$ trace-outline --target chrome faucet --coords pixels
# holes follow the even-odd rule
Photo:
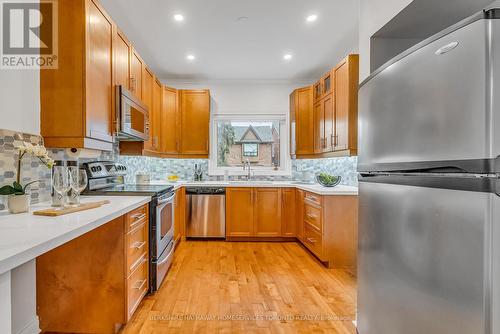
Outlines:
[[[246,174],[247,181],[250,181],[251,179],[251,165],[249,160],[248,158],[244,161],[243,170],[246,171],[247,169],[247,176]]]

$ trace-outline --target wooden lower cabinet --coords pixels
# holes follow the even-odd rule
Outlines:
[[[282,191],[281,212],[282,222],[282,236],[287,237],[297,237],[297,229],[296,190],[293,188],[283,188]]]
[[[249,237],[254,236],[254,195],[253,188],[226,188],[226,237]]]
[[[176,195],[175,199],[174,214],[174,241],[176,244],[183,238],[185,238],[185,188],[184,187],[177,189],[175,195]]]
[[[304,228],[304,205],[305,191],[297,188],[296,193],[296,203],[295,201],[296,207],[296,235],[297,239],[301,241],[303,240]]]
[[[282,232],[281,213],[281,189],[277,188],[228,188],[226,191],[226,237],[281,237]]]
[[[302,238],[299,238],[306,247],[330,268],[343,268],[355,270],[357,262],[358,196],[321,196],[307,192],[303,195],[299,195],[298,200],[301,207],[302,219],[301,230]]]
[[[281,189],[277,188],[253,188],[255,198],[254,205],[254,235],[257,237],[282,237],[281,207]]]
[[[61,246],[38,257],[36,261],[37,311],[42,332],[77,333],[116,333],[131,317],[148,291],[149,284],[148,237],[148,206],[146,205],[115,219]]]

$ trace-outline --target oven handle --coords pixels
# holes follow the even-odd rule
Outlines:
[[[165,199],[160,200],[157,204],[160,205],[165,204],[163,203],[173,202],[173,201],[175,198],[175,193],[169,197]]]
[[[172,242],[172,246],[170,251],[161,262],[158,262],[157,265],[161,265],[168,261],[168,260],[172,254],[175,248],[175,244],[176,243]]]

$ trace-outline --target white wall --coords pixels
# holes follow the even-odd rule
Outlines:
[[[360,0],[359,38],[360,66],[360,82],[370,75],[370,37],[388,22],[409,4],[414,0]]]
[[[294,89],[311,83],[300,83],[294,84],[282,82],[271,82],[243,81],[241,82],[233,81],[189,83],[166,80],[161,80],[165,84],[180,89],[195,89],[206,88],[210,89],[212,101],[212,115],[229,114],[287,114],[289,110],[289,95]]]
[[[39,70],[0,70],[0,128],[23,132],[33,134],[40,134],[40,101]]]

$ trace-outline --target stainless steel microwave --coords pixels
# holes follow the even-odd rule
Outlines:
[[[149,140],[149,112],[147,107],[127,89],[120,85],[116,87],[116,116],[117,134],[116,139],[124,141],[145,141]]]

